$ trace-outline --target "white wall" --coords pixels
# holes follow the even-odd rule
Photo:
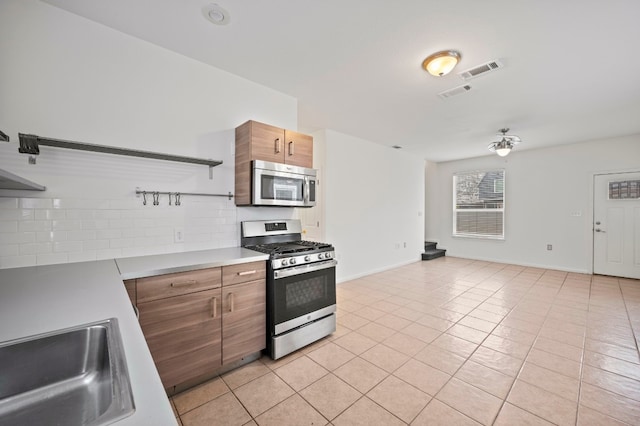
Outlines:
[[[396,150],[326,129],[325,211],[326,239],[335,245],[338,256],[337,280],[342,281],[419,260],[423,248],[424,224],[423,212],[424,204],[424,161],[401,150]]]
[[[0,268],[231,246],[239,244],[239,221],[247,219],[274,219],[291,217],[294,209],[260,208],[238,208],[225,198],[183,197],[181,207],[169,206],[165,195],[161,200],[162,206],[142,205],[142,200],[134,196],[134,188],[165,191],[221,193],[233,192],[233,164],[234,128],[248,119],[252,119],[291,129],[297,129],[297,101],[291,97],[129,36],[35,0],[3,0],[0,4],[0,129],[11,137],[11,143],[0,143],[0,167],[47,186],[47,191],[39,193],[0,190]],[[18,132],[99,144],[224,160],[224,165],[214,168],[214,179],[209,181],[207,167],[42,147],[37,166],[27,165],[27,156],[17,153]],[[174,228],[185,229],[185,243],[174,243]]]
[[[425,161],[425,172],[424,176],[425,180],[425,204],[424,208],[425,232],[424,239],[427,241],[438,242],[439,234],[434,232],[439,229],[435,206],[431,206],[430,204],[438,192],[438,185],[437,174],[438,166],[435,162]]]
[[[601,172],[640,170],[640,134],[632,136],[586,142],[536,150],[515,150],[505,159],[495,155],[435,164],[436,172],[428,177],[435,180],[437,190],[428,192],[429,219],[425,235],[439,242],[439,247],[447,249],[447,255],[469,258],[551,268],[588,273],[592,273],[592,224],[593,174]],[[501,168],[506,170],[505,191],[505,241],[452,237],[452,176],[455,172]],[[547,244],[552,244],[554,250],[546,251]],[[582,216],[571,216],[575,212],[580,212]]]

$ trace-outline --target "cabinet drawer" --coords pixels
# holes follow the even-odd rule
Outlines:
[[[257,262],[245,263],[236,265],[226,266],[222,267],[222,274],[223,276],[222,281],[224,286],[265,279],[266,275],[266,261],[259,261]]]
[[[143,278],[137,280],[137,303],[142,303],[174,296],[220,287],[222,279],[220,267],[208,269]]]

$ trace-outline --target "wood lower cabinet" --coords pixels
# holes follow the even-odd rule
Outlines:
[[[261,261],[222,267],[222,279],[223,285],[222,292],[223,308],[222,323],[223,331],[222,358],[223,364],[235,361],[246,355],[262,350],[266,347],[266,262]]]
[[[166,389],[215,372],[225,365],[266,348],[266,262],[262,261],[229,266],[124,281],[125,286],[132,301],[139,309],[139,322],[163,384]]]
[[[223,330],[222,359],[223,364],[237,360],[248,354],[263,350],[266,345],[266,288],[264,279],[251,282],[223,287],[222,295],[223,305],[222,326]]]
[[[221,366],[221,351],[222,327],[221,288],[203,291],[138,304],[141,327],[164,386],[168,388],[201,375],[207,371],[213,371]]]

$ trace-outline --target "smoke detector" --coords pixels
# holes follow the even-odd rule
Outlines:
[[[477,66],[466,70],[459,73],[458,74],[463,80],[467,81],[485,74],[495,71],[504,67],[504,65],[498,60],[493,60]]]
[[[202,8],[203,15],[207,20],[216,25],[225,25],[229,24],[230,20],[230,16],[229,12],[217,4],[213,3]]]

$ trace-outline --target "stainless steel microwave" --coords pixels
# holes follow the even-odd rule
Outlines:
[[[252,177],[252,205],[261,206],[313,207],[316,203],[316,170],[307,168],[257,160],[253,160],[252,165],[253,170]]]

